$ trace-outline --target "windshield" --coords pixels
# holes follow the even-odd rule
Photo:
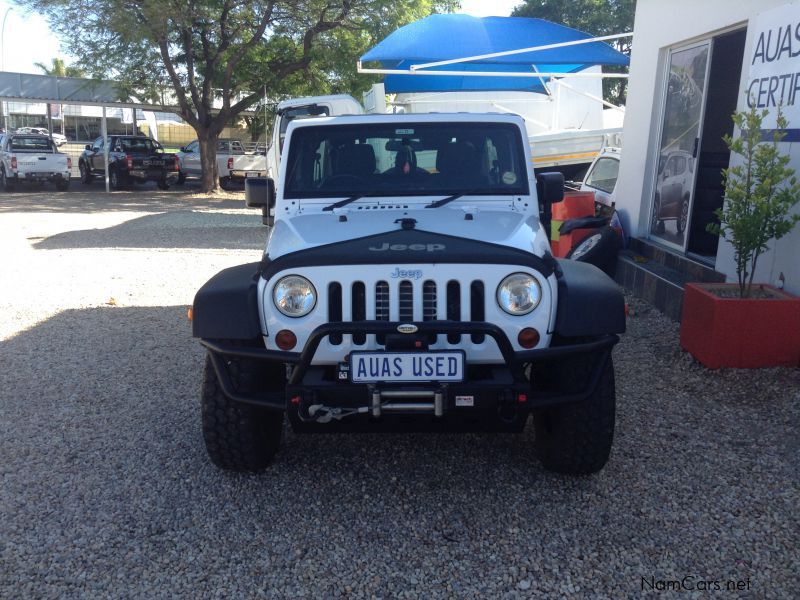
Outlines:
[[[49,138],[37,136],[35,137],[22,137],[16,136],[11,139],[11,149],[17,151],[22,151],[49,152],[52,148],[52,143]]]
[[[121,151],[130,152],[146,152],[148,153],[161,152],[162,148],[160,144],[148,138],[120,138],[118,142],[118,146]]]
[[[349,125],[329,125],[298,128],[293,134],[288,159],[284,197],[294,199],[336,197],[355,195],[396,195],[483,194],[524,195],[528,193],[525,158],[519,128],[511,123],[481,123],[447,122],[425,123],[403,122]]]

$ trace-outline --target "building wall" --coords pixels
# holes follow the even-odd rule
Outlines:
[[[661,114],[661,103],[664,90],[664,73],[668,48],[705,38],[748,23],[757,13],[788,4],[786,0],[689,0],[638,0],[634,28],[634,36],[620,173],[616,191],[617,202],[624,224],[632,236],[647,236]],[[800,294],[800,229],[796,229],[791,235],[772,245],[777,248],[763,257],[757,276],[760,281],[773,283],[780,273],[784,274],[787,290]],[[730,280],[736,280],[730,246],[721,242],[715,269],[726,274]],[[751,55],[752,32],[749,28],[745,51],[746,63]],[[745,81],[741,81],[739,111],[745,106],[744,88]],[[792,163],[800,174],[800,153]],[[745,63],[743,70],[745,78],[750,66]],[[800,127],[796,122],[792,127]]]

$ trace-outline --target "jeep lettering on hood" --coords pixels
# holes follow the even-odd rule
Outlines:
[[[379,252],[390,250],[388,251],[422,251],[433,252],[445,250],[446,246],[443,244],[409,244],[411,245],[403,244],[394,244],[384,243],[378,246],[370,246],[368,250]]]

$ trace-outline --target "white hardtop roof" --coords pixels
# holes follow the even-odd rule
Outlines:
[[[357,100],[348,94],[338,94],[336,95],[310,96],[290,99],[281,101],[277,106],[278,110],[289,107],[297,106],[301,106],[341,100],[346,101],[351,101],[358,105]]]
[[[337,116],[296,119],[289,124],[289,128],[306,127],[310,126],[385,123],[434,123],[438,122],[501,123],[511,123],[518,124],[524,128],[524,120],[520,115],[504,113],[477,113],[459,112],[457,113],[421,113],[387,114],[343,115]]]

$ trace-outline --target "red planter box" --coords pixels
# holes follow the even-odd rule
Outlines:
[[[738,298],[738,284],[711,284],[689,283],[684,289],[683,310],[680,332],[680,345],[706,366],[713,369],[722,367],[753,368],[772,366],[800,366],[800,299],[771,286],[758,286],[770,294],[772,298]],[[714,294],[713,289],[737,289],[737,298],[722,298]]]

